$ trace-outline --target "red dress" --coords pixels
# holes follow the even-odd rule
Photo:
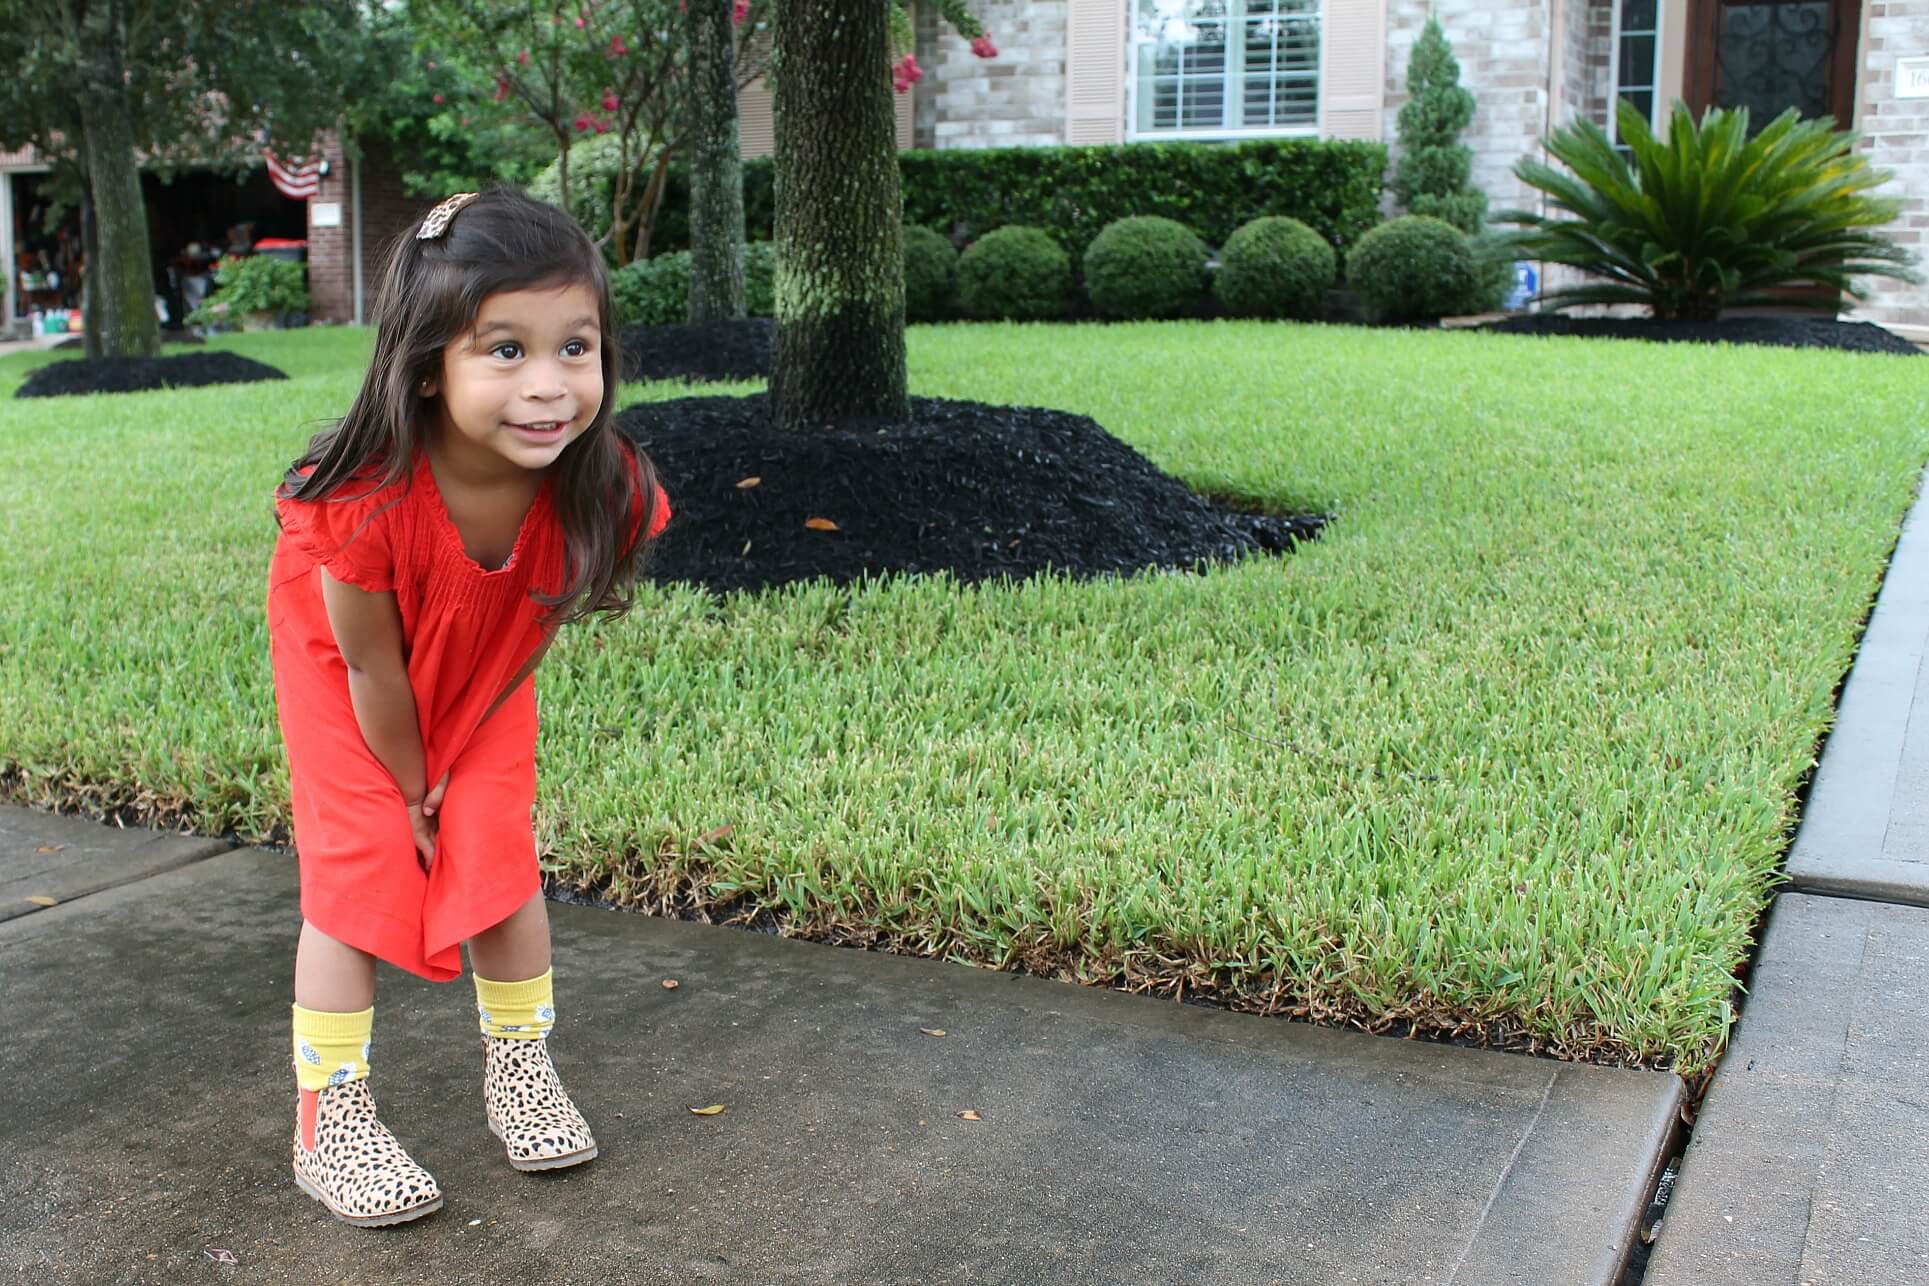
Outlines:
[[[329,936],[431,980],[446,981],[461,975],[459,944],[514,912],[540,888],[532,826],[537,718],[532,675],[485,720],[490,705],[543,641],[542,608],[530,595],[556,592],[564,571],[564,539],[546,480],[525,517],[510,558],[500,570],[485,570],[467,556],[424,454],[419,452],[410,477],[369,494],[369,483],[350,483],[338,493],[350,499],[309,502],[276,497],[281,527],[268,578],[268,616],[277,704],[289,764],[303,917]],[[368,748],[351,706],[346,669],[323,605],[318,566],[345,583],[396,597],[430,785],[450,774],[439,817],[436,861],[425,875],[416,858],[405,802],[392,776]],[[651,538],[668,522],[669,506],[659,487]]]

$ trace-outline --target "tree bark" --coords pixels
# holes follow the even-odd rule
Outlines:
[[[689,0],[687,14],[690,72],[689,96],[691,155],[690,229],[692,258],[687,320],[693,323],[739,319],[745,316],[744,259],[745,222],[730,0]]]
[[[87,177],[83,172],[80,177],[80,218],[83,260],[82,286],[83,344],[85,358],[96,359],[104,355],[100,332],[94,323],[100,315],[100,274],[96,267],[100,262],[100,248],[97,224]]]
[[[81,148],[94,210],[98,254],[86,267],[99,286],[92,292],[98,315],[84,319],[88,331],[99,331],[102,354],[111,357],[159,355],[160,329],[153,303],[153,272],[147,222],[136,159],[132,115],[126,84],[127,0],[85,0],[80,12]]]
[[[903,420],[909,413],[906,383],[901,199],[888,59],[888,9],[893,0],[786,0],[776,6],[776,297],[777,341],[769,387],[774,424],[783,429],[822,428],[854,420]]]

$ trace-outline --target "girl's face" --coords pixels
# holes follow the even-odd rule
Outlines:
[[[441,394],[440,446],[481,474],[510,468],[543,471],[593,422],[604,396],[598,301],[586,285],[572,284],[561,287],[505,291],[485,298],[471,330],[445,346],[440,380],[430,380],[429,394]]]

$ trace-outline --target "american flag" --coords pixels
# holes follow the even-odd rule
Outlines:
[[[297,200],[307,200],[318,194],[320,178],[319,164],[316,158],[306,158],[298,162],[284,162],[264,146],[262,154],[273,183],[284,196]]]

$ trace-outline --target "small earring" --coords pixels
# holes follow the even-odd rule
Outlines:
[[[431,389],[431,383],[427,380],[423,380],[418,383],[418,393],[423,396],[429,396]]]

